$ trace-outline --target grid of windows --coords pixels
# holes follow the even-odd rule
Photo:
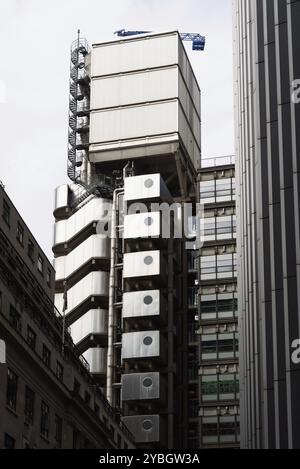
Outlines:
[[[201,381],[201,400],[204,402],[220,401],[239,400],[239,379],[237,374],[220,374],[218,375],[202,376]]]
[[[218,334],[212,334],[202,335],[201,352],[201,358],[203,361],[231,359],[238,358],[238,333],[220,333]]]
[[[200,316],[202,321],[206,321],[223,320],[228,319],[237,318],[238,314],[237,293],[233,292],[234,293],[221,293],[209,295],[201,295],[200,312]]]
[[[201,235],[204,242],[224,240],[236,238],[236,215],[231,215],[227,216],[219,216],[215,217],[205,218],[201,227]]]
[[[224,178],[218,179],[213,179],[206,181],[200,181],[200,199],[201,203],[206,204],[212,204],[216,203],[233,201],[235,200],[236,190],[235,179],[230,177],[228,178]]]
[[[211,280],[222,279],[233,278],[237,276],[237,257],[235,253],[229,254],[219,254],[208,256],[202,256],[200,264],[200,276],[201,280]]]
[[[198,312],[200,324],[200,375],[199,379],[200,419],[200,446],[205,448],[210,446],[219,447],[225,446],[232,447],[237,447],[239,443],[239,425],[238,416],[239,382],[237,373],[238,349],[238,335],[237,331],[238,307],[236,288],[237,276],[236,235],[237,230],[236,221],[236,184],[233,168],[216,169],[212,167],[204,170],[200,176],[200,201],[204,206],[204,215],[200,224],[200,233],[203,246],[200,254],[199,271],[200,275],[199,304]],[[217,410],[223,406],[229,406],[224,413]]]
[[[236,445],[239,441],[239,426],[240,428],[239,420],[239,416],[217,416],[213,417],[203,417],[201,422],[202,434],[202,444],[206,445],[213,444],[215,445],[220,444],[232,443]]]

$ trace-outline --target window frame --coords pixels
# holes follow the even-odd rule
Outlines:
[[[16,238],[19,243],[23,248],[24,246],[24,237],[25,231],[23,225],[22,225],[19,220],[17,223],[17,229]]]
[[[47,439],[48,441],[50,429],[50,407],[44,402],[46,401],[41,401],[41,406],[40,425],[40,433],[42,437]]]
[[[27,424],[33,424],[34,420],[35,408],[35,393],[27,384],[25,387],[25,392],[24,411],[25,419]]]
[[[16,373],[10,368],[7,368],[7,376],[6,397],[6,404],[9,408],[15,412],[17,411],[18,391],[18,377]]]

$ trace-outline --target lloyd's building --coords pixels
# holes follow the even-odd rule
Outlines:
[[[175,32],[148,34],[96,44],[91,47],[80,37],[71,46],[68,172],[71,183],[58,187],[55,196],[55,223],[54,246],[56,277],[56,306],[65,316],[66,329],[70,330],[74,341],[88,362],[91,370],[110,403],[133,435],[137,445],[147,448],[188,448],[189,355],[188,327],[196,322],[195,310],[188,307],[188,289],[196,285],[195,276],[191,275],[188,258],[195,258],[193,229],[181,237],[173,237],[174,225],[168,238],[162,234],[162,212],[150,210],[152,204],[193,204],[194,210],[197,196],[197,170],[200,160],[200,91],[179,34]],[[141,209],[132,211],[132,206],[141,203]]]

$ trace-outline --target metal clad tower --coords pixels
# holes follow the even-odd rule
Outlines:
[[[300,74],[299,52],[300,36],[300,1],[277,0],[273,1],[247,0],[234,0],[234,14],[235,90],[236,123],[238,248],[239,309],[240,313],[241,421],[241,444],[243,448],[259,449],[286,448],[300,448],[300,366],[292,360],[293,342],[299,340],[300,321],[299,296],[300,275],[299,266],[300,250],[299,237],[299,197],[300,111],[298,81]]]
[[[176,217],[185,202],[192,205],[191,217],[195,216],[197,170],[200,160],[200,91],[179,34],[175,31],[161,34],[149,34],[92,45],[91,54],[85,55],[85,64],[90,60],[89,89],[89,146],[85,152],[86,162],[77,173],[74,185],[60,187],[57,193],[54,253],[57,272],[57,305],[65,314],[75,342],[80,346],[112,405],[135,437],[137,444],[146,447],[187,447],[188,391],[187,361],[188,357],[187,325],[188,321],[188,274],[185,235],[175,239],[174,234]],[[178,203],[171,219],[170,235],[165,236],[163,231],[164,215],[159,207],[154,211],[151,204],[171,204]],[[133,210],[137,203],[143,203],[142,208]],[[179,221],[183,229],[184,221],[180,216]],[[103,193],[103,186],[112,188]]]

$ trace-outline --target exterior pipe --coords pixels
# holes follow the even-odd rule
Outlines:
[[[108,321],[108,340],[107,363],[106,397],[111,406],[113,405],[112,386],[114,359],[113,346],[115,321],[114,312],[115,283],[115,257],[117,238],[117,209],[118,199],[121,194],[125,192],[123,188],[114,189],[113,198],[111,222],[111,238],[110,261],[109,291],[109,298]]]

